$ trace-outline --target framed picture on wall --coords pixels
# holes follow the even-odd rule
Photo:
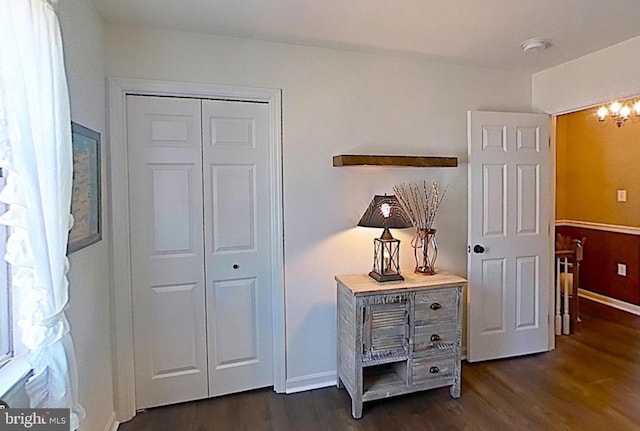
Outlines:
[[[100,134],[79,124],[72,122],[73,172],[73,184],[71,204],[71,210],[74,220],[73,226],[70,231],[67,252],[69,254],[102,240],[101,227],[101,187],[100,180],[101,176],[100,151]]]

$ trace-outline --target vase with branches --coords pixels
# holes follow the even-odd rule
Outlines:
[[[422,184],[412,183],[395,185],[393,189],[400,204],[416,229],[414,237],[411,244],[414,249],[414,254],[416,263],[415,272],[430,275],[435,274],[435,263],[437,255],[436,230],[433,226],[438,210],[447,191],[447,187],[442,188],[437,180],[429,184],[425,180]]]

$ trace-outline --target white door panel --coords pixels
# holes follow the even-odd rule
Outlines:
[[[152,378],[154,379],[198,373],[203,370],[198,365],[197,350],[196,346],[199,341],[197,337],[199,324],[193,311],[197,306],[197,283],[188,283],[190,284],[155,286],[151,288],[151,320],[152,340],[151,344],[152,352],[151,356]],[[181,324],[175,324],[176,320]]]
[[[256,191],[256,168],[255,164],[241,165],[226,165],[214,164],[210,166],[212,214],[212,253],[217,255],[225,253],[238,253],[256,251],[256,231],[257,217],[255,205],[257,200]]]
[[[469,293],[469,328],[468,357],[470,362],[539,352],[548,350],[548,306],[550,274],[549,204],[546,193],[549,189],[549,172],[548,119],[547,115],[488,112],[468,112],[469,152],[469,255],[468,259]]]
[[[208,332],[210,392],[212,396],[273,385],[272,323],[271,308],[272,288],[270,279],[271,255],[270,216],[271,212],[268,134],[268,105],[259,103],[242,103],[226,101],[202,100],[204,182],[205,186],[205,238],[207,293]]]
[[[208,379],[205,322],[204,268],[202,217],[201,117],[199,101],[186,99],[128,96],[127,101],[132,277],[132,295],[137,409],[208,397]]]
[[[258,348],[257,327],[258,323],[257,306],[257,286],[255,278],[214,282],[212,288],[214,299],[211,303],[210,312],[214,321],[212,325],[214,332],[213,337],[216,342],[216,348],[213,352],[212,365],[216,370],[251,363],[258,361]]]

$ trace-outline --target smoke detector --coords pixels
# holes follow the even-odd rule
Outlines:
[[[524,41],[520,43],[520,47],[522,48],[525,53],[532,53],[536,52],[541,51],[551,46],[551,41],[547,39],[536,37],[537,38],[532,38]]]

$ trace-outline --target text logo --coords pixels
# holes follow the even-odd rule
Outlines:
[[[0,411],[0,431],[16,431],[20,430],[41,431],[70,431],[70,409],[32,409],[10,408],[5,408]]]

